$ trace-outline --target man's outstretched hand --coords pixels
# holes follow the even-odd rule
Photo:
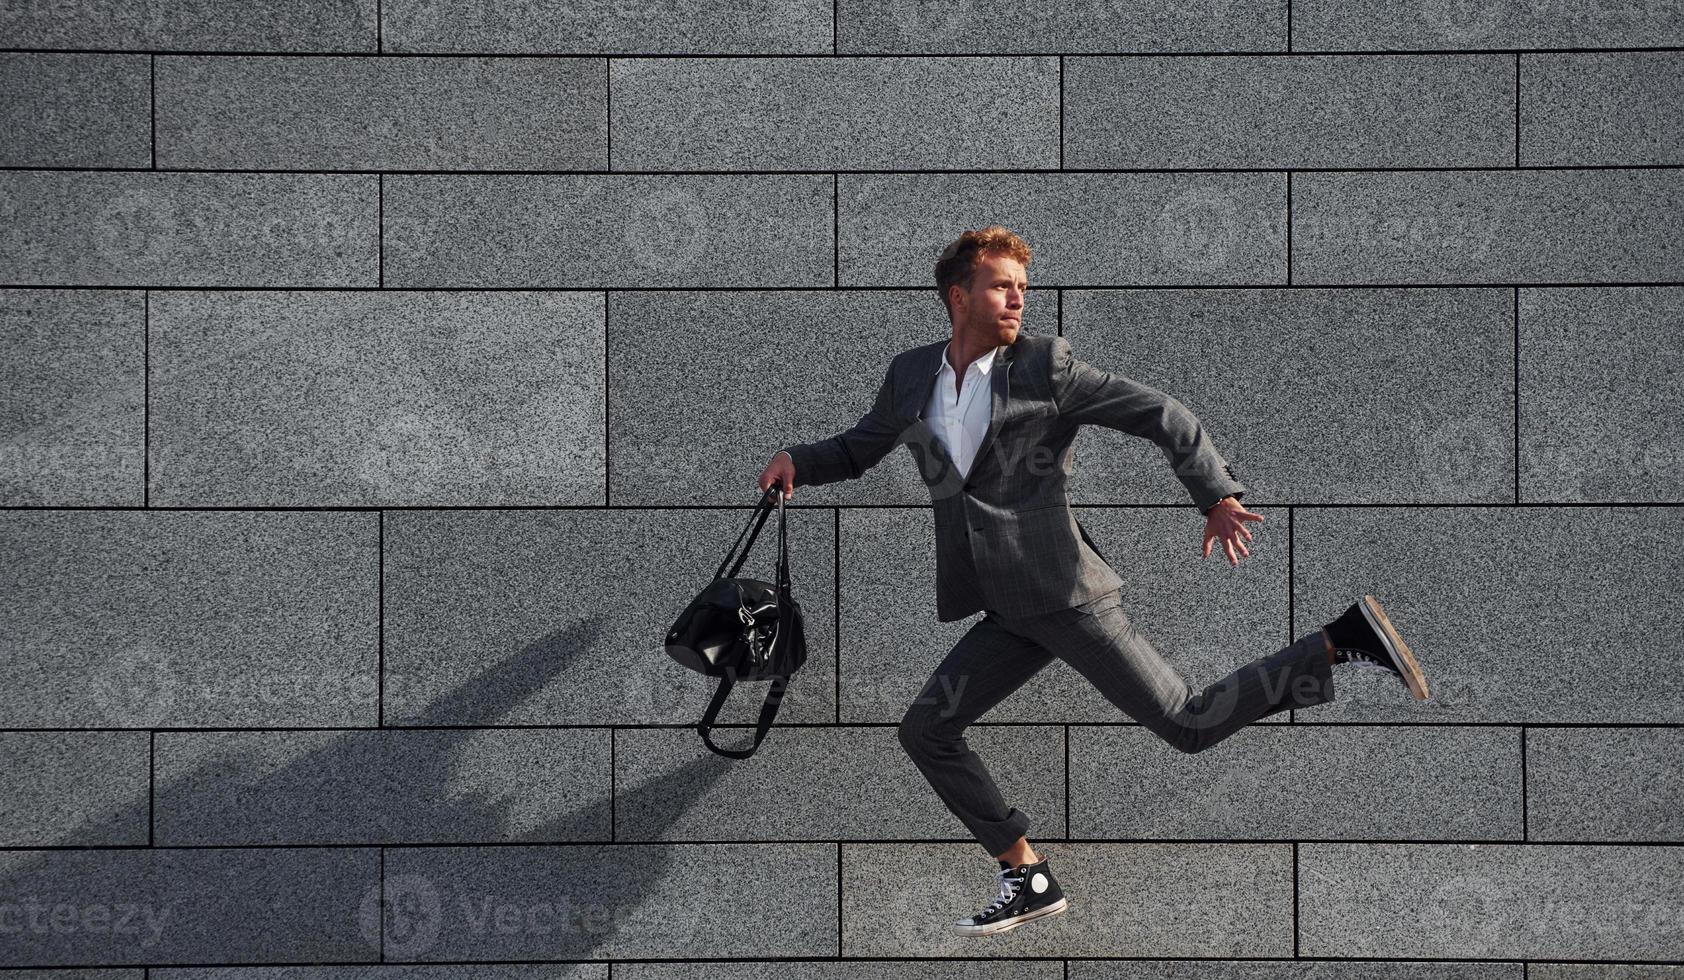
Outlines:
[[[1237,567],[1238,561],[1235,550],[1249,558],[1249,551],[1243,542],[1252,540],[1252,534],[1245,526],[1245,522],[1265,520],[1264,516],[1247,511],[1237,498],[1229,496],[1223,498],[1207,512],[1207,519],[1203,536],[1203,557],[1209,558],[1213,541],[1220,539],[1231,565]]]

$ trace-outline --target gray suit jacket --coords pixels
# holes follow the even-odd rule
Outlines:
[[[1242,496],[1245,490],[1196,418],[1183,404],[1160,390],[1077,360],[1066,337],[1020,335],[1015,343],[998,351],[991,373],[992,417],[969,473],[962,475],[924,417],[947,337],[894,356],[871,408],[851,429],[821,441],[789,446],[797,487],[858,478],[901,443],[910,447],[933,498],[937,552],[937,620],[950,622],[987,608],[1009,617],[1029,616],[1074,606],[1121,587],[1121,580],[1088,538],[1070,508],[1065,483],[1073,468],[1073,441],[1080,425],[1093,423],[1149,439],[1160,448],[1201,513],[1227,495]]]

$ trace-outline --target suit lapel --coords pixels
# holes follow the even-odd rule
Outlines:
[[[1015,345],[1007,346],[995,353],[996,360],[990,371],[992,409],[990,420],[985,437],[973,460],[969,474],[976,474],[990,448],[995,444],[997,434],[1003,422],[1009,398],[1009,376]]]
[[[913,389],[920,393],[916,405],[916,417],[921,420],[925,419],[929,403],[933,394],[937,375],[941,360],[941,353],[946,342],[940,341],[926,346],[922,357],[914,359],[918,373],[918,380]]]
[[[957,468],[942,441],[936,437],[928,422],[926,415],[935,387],[946,339],[926,346],[922,357],[912,359],[918,372],[918,379],[913,389],[917,393],[916,414],[921,430],[918,434],[919,442],[928,447],[931,453],[939,455],[941,466],[939,471],[951,478],[957,478]]]

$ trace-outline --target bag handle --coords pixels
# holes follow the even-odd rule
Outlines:
[[[719,713],[727,697],[735,684],[735,676],[728,671],[722,678],[719,686],[697,728],[708,748],[717,754],[733,758],[744,759],[752,756],[766,736],[781,705],[782,695],[789,681],[787,676],[779,675],[772,677],[771,686],[763,703],[757,723],[754,741],[748,749],[740,750],[727,749],[717,745],[712,741],[710,734]]]
[[[793,603],[789,567],[786,524],[784,510],[784,496],[780,493],[778,504],[779,519],[778,524],[778,555],[775,585],[779,611],[775,633],[767,654],[775,664],[781,660],[792,636]]]
[[[786,495],[782,493],[781,488],[773,486],[766,496],[777,495],[778,511],[778,554],[774,578],[779,614],[773,638],[768,647],[768,655],[774,663],[779,660],[790,641],[791,634],[787,628],[791,625],[793,614],[785,510]],[[760,515],[760,524],[755,531],[732,573],[733,579],[747,557],[755,539],[770,512],[769,508]]]
[[[754,532],[736,563],[731,569],[729,577],[735,578],[757,539],[761,529],[771,513],[770,504],[774,493],[779,494],[779,503],[782,499],[782,489],[775,484],[765,492],[757,503],[755,512],[750,515],[749,525],[745,527],[716,571],[715,580],[726,577],[725,569],[736,555],[738,547],[752,525]]]
[[[784,503],[785,496],[778,487],[772,488],[778,492],[778,552],[775,582],[780,594],[780,609],[790,589],[788,551]]]

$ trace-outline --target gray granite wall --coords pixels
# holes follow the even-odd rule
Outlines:
[[[537,0],[8,0],[0,15],[0,569],[0,963],[5,977],[306,978],[1146,978],[1684,978],[1684,888],[1684,673],[1679,670],[1684,518],[1684,5],[1675,0],[1116,0],[1112,2]],[[1111,430],[1083,430],[1071,492],[1084,524],[1124,576],[1129,616],[1192,681],[1205,681],[1320,624],[1364,592],[1380,596],[1430,673],[1433,699],[1342,673],[1335,703],[1271,718],[1197,757],[1175,754],[1057,661],[969,732],[1073,896],[1069,914],[986,941],[944,931],[992,895],[991,866],[896,744],[899,715],[968,624],[935,621],[932,512],[911,456],[896,454],[858,481],[803,490],[789,516],[794,572],[813,651],[766,745],[747,763],[711,756],[692,729],[712,686],[665,658],[663,632],[739,532],[771,451],[838,432],[862,414],[891,354],[947,332],[929,277],[936,251],[964,227],[1010,225],[1036,247],[1025,332],[1068,335],[1086,360],[1170,390],[1202,418],[1267,519],[1241,567],[1198,559],[1199,524],[1153,446]],[[763,688],[751,685],[725,715],[749,723]]]

